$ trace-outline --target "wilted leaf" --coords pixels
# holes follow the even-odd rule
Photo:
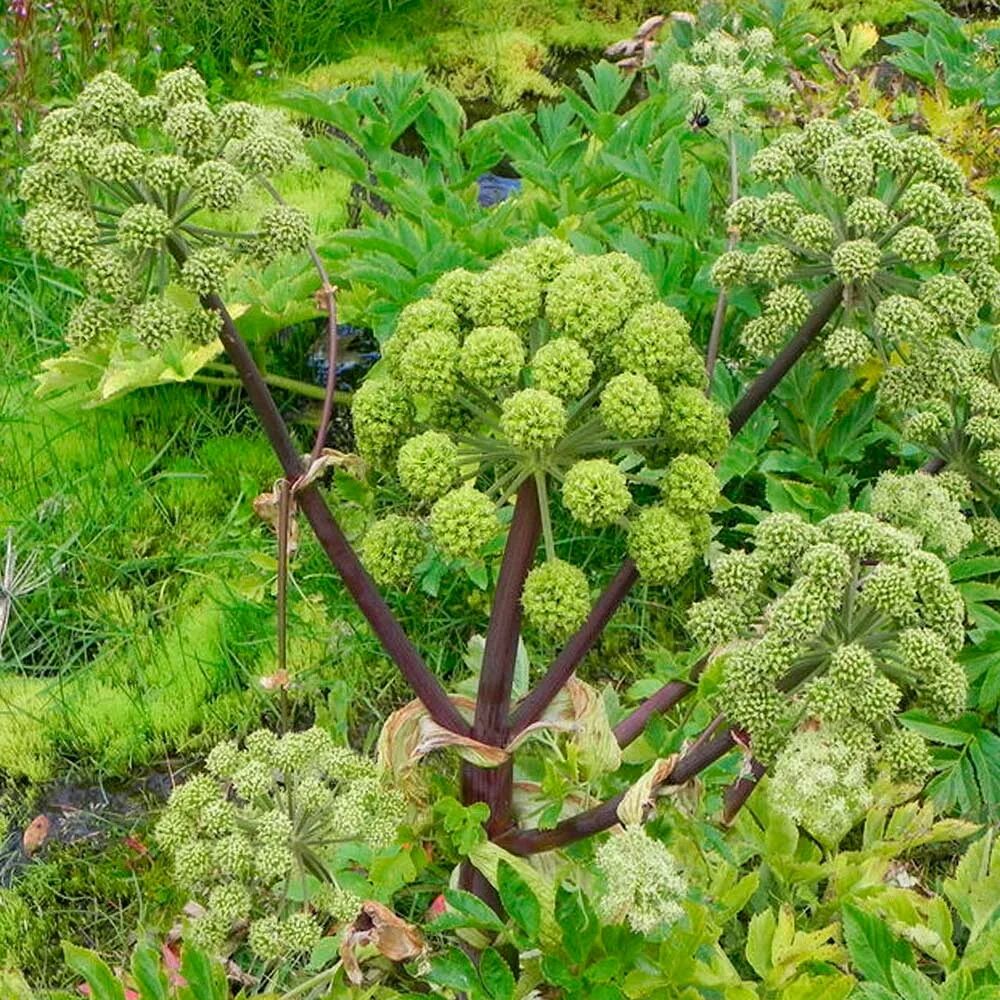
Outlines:
[[[51,827],[51,822],[46,814],[40,814],[34,818],[24,831],[22,838],[22,844],[24,851],[29,857],[34,855],[43,845],[48,837]]]
[[[365,945],[372,945],[384,956],[394,962],[403,962],[417,957],[425,952],[426,942],[418,928],[399,917],[391,910],[379,902],[368,900],[362,904],[361,913],[345,934],[340,949],[340,955],[349,980],[356,985],[361,985],[363,977],[356,953],[358,948]]]

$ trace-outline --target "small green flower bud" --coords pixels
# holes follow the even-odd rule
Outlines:
[[[764,315],[748,320],[740,331],[740,341],[750,354],[764,357],[772,355],[778,351],[785,342],[787,332],[778,319],[772,316]]]
[[[77,104],[87,125],[114,130],[128,128],[136,122],[139,109],[139,96],[135,89],[119,75],[111,71],[105,71],[92,78],[84,87],[79,96]]]
[[[145,159],[141,150],[127,142],[112,142],[102,148],[91,168],[93,175],[101,180],[113,183],[126,184],[143,175]]]
[[[920,297],[925,306],[943,322],[950,327],[959,331],[967,330],[975,325],[978,309],[976,299],[969,287],[957,274],[936,274],[923,282],[920,289]]]
[[[457,268],[443,274],[435,283],[431,291],[432,299],[423,301],[438,301],[447,305],[456,316],[467,322],[471,322],[471,313],[478,276],[467,269]],[[457,322],[452,332],[458,333]]]
[[[912,731],[895,729],[882,743],[881,752],[882,759],[889,769],[891,777],[897,781],[905,781],[922,782],[933,767],[933,761],[927,743],[919,734]]]
[[[173,154],[164,154],[151,158],[145,165],[145,179],[150,186],[161,191],[176,191],[185,186],[189,181],[191,173],[191,164],[183,157]]]
[[[194,168],[190,179],[191,185],[201,201],[208,209],[215,211],[226,211],[232,209],[240,202],[246,189],[246,180],[235,167],[223,160],[209,160]]]
[[[576,339],[589,349],[595,349],[603,345],[607,338],[620,328],[634,305],[629,299],[628,288],[615,268],[603,257],[580,256],[576,258],[560,270],[549,286],[546,297],[546,315],[552,329],[556,332]]]
[[[564,640],[581,626],[589,613],[591,606],[588,581],[582,570],[562,560],[553,559],[531,570],[526,579],[522,596],[522,604],[527,621],[545,635],[555,640]]]
[[[992,224],[971,219],[956,223],[948,232],[948,247],[959,259],[975,263],[991,264],[1000,249],[996,233]]]
[[[498,528],[495,508],[491,499],[471,486],[464,485],[445,494],[433,506],[430,517],[430,527],[437,547],[448,557],[454,559],[472,559],[477,557],[485,545],[496,535]]]
[[[274,176],[292,165],[298,152],[296,146],[288,136],[268,129],[256,129],[239,142],[236,156],[237,166],[250,175]]]
[[[882,337],[891,345],[907,342],[913,343],[931,339],[935,335],[937,323],[932,313],[918,300],[901,295],[892,295],[877,304],[874,315],[876,328]]]
[[[204,80],[197,71],[190,67],[183,67],[176,70],[162,74],[157,80],[156,89],[156,96],[167,106],[204,100],[207,93],[207,87]]]
[[[771,291],[764,299],[764,316],[773,321],[783,331],[791,331],[797,329],[809,315],[811,304],[807,294],[796,285],[781,285]]]
[[[385,466],[395,455],[401,440],[410,428],[413,418],[412,402],[391,382],[366,381],[354,394],[351,407],[355,437],[359,454],[366,460],[378,466]]]
[[[228,253],[220,247],[205,247],[192,253],[184,263],[181,269],[181,281],[184,286],[199,295],[207,295],[221,290],[225,276],[231,264],[231,260]]]
[[[663,416],[661,426],[661,434],[664,446],[673,453],[689,453],[700,457],[711,463],[718,462],[729,443],[729,426],[725,413],[717,403],[706,398],[703,392],[692,386],[680,386],[669,391],[663,398]]]
[[[913,265],[931,263],[938,258],[940,251],[935,237],[926,229],[920,226],[907,226],[900,230],[892,240],[890,244],[890,251],[898,256],[906,263]]]
[[[217,120],[221,134],[227,140],[243,140],[262,125],[264,117],[260,109],[250,103],[239,101],[225,103],[218,109]]]
[[[672,307],[658,303],[644,306],[635,311],[612,340],[610,354],[622,371],[640,373],[655,385],[664,387],[674,380],[690,347],[690,326],[680,312]]]
[[[844,284],[859,283],[866,283],[872,280],[878,272],[881,264],[881,250],[872,240],[860,239],[840,244],[834,250],[832,256],[833,271]]]
[[[365,534],[361,548],[361,554],[365,567],[379,586],[402,588],[411,582],[416,568],[424,557],[426,548],[415,522],[400,515],[391,514],[373,523]]]
[[[799,217],[791,231],[790,236],[793,243],[806,250],[815,253],[826,253],[830,251],[835,238],[835,233],[833,225],[825,216],[817,214],[810,214]]]
[[[884,202],[878,198],[869,196],[855,199],[847,207],[844,214],[844,220],[854,233],[861,235],[873,235],[886,229],[892,224],[892,217],[890,211]]]
[[[452,335],[441,331],[429,331],[413,339],[403,350],[398,362],[398,374],[401,382],[411,394],[425,396],[431,399],[447,399],[454,395],[456,389],[459,358],[458,340]]]
[[[872,346],[867,336],[859,329],[852,327],[839,327],[828,335],[823,345],[823,355],[828,364],[839,367],[854,368],[863,364],[872,356]]]
[[[184,329],[186,317],[182,309],[166,299],[154,298],[141,303],[131,311],[131,325],[137,339],[144,347],[153,352],[159,351],[165,344],[181,335]]]
[[[786,247],[774,244],[760,246],[749,258],[749,271],[753,280],[765,284],[775,285],[785,280],[793,270],[795,263],[794,257]]]
[[[78,205],[82,196],[80,190],[66,172],[49,163],[42,161],[27,165],[21,173],[17,192],[20,199],[31,204],[46,203],[64,208],[71,209]]]
[[[572,247],[563,240],[552,237],[540,237],[523,246],[513,248],[505,252],[498,260],[499,265],[513,264],[527,269],[543,284],[549,283],[561,269],[572,261],[575,255]]]
[[[862,142],[850,139],[844,139],[832,145],[821,154],[817,162],[817,170],[826,186],[835,193],[851,198],[856,198],[865,194],[871,187],[874,180],[874,166],[871,156]]]
[[[663,403],[655,385],[642,375],[627,372],[615,376],[608,381],[600,396],[600,415],[605,425],[611,433],[622,439],[638,439],[653,436],[663,415]]]
[[[720,485],[714,468],[702,458],[693,455],[681,454],[672,459],[667,468],[661,487],[664,504],[671,510],[684,517],[690,517],[711,512],[716,506],[720,497]]]
[[[502,433],[514,447],[524,451],[547,451],[552,449],[565,434],[567,419],[565,406],[559,398],[545,390],[531,388],[520,391],[504,400],[501,406],[500,427]]]
[[[140,203],[131,206],[125,210],[119,218],[117,226],[117,236],[123,247],[135,254],[159,248],[173,228],[172,220],[163,210],[152,204]]]
[[[462,346],[459,361],[459,369],[464,377],[481,387],[489,393],[494,394],[515,386],[525,361],[525,352],[520,336],[508,327],[479,327],[470,332]]]
[[[606,459],[594,459],[577,461],[565,475],[562,490],[563,502],[570,514],[579,522],[589,527],[602,526],[613,523],[627,511],[632,501],[625,476],[619,468]]]
[[[420,500],[435,500],[454,486],[459,477],[459,449],[447,434],[431,430],[423,433],[406,441],[399,450],[397,469],[401,483],[409,494]]]
[[[749,169],[752,176],[757,179],[777,183],[785,182],[795,171],[796,167],[795,162],[789,154],[781,149],[772,146],[761,149],[750,160]]]
[[[711,270],[711,280],[715,286],[728,291],[748,283],[750,272],[750,258],[743,250],[731,250],[723,253],[716,259]]]
[[[173,140],[178,151],[185,156],[207,157],[215,150],[219,142],[218,126],[214,113],[208,104],[202,101],[191,101],[172,106],[167,113],[163,126],[164,133]]]
[[[274,205],[262,214],[258,223],[259,236],[255,248],[256,255],[263,261],[269,262],[280,256],[301,251],[308,245],[312,236],[311,227],[308,216],[300,209],[286,205]]]
[[[187,313],[184,326],[184,336],[195,344],[208,346],[219,337],[222,329],[222,320],[220,314],[214,310],[197,307]]]
[[[95,294],[102,295],[119,302],[123,302],[133,298],[136,291],[132,269],[126,258],[112,250],[97,251],[91,260],[85,279],[88,290]]]
[[[631,524],[628,542],[629,554],[636,564],[640,575],[645,581],[653,585],[669,586],[677,583],[692,565],[696,555],[688,525],[679,517],[665,507],[650,507],[644,509]]]
[[[76,305],[70,315],[65,334],[67,343],[76,347],[86,347],[105,339],[114,336],[117,330],[118,320],[114,307],[97,299],[88,298]]]
[[[525,328],[538,317],[541,307],[542,291],[541,284],[534,274],[525,267],[509,264],[504,266],[496,265],[479,275],[473,288],[470,309],[471,316],[477,326],[505,326],[518,330]]]
[[[765,226],[765,218],[763,210],[763,199],[752,196],[745,196],[738,199],[728,207],[725,217],[727,228],[736,231],[743,239],[750,239],[761,234]]]
[[[560,337],[548,342],[537,350],[531,360],[533,379],[535,386],[565,400],[577,399],[587,391],[594,371],[594,364],[585,348],[575,340],[568,337]]]
[[[900,214],[915,223],[931,230],[936,230],[947,226],[951,219],[952,213],[951,201],[946,193],[935,183],[928,181],[913,183],[903,194],[898,201],[898,210]]]

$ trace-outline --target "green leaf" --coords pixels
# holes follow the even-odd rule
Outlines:
[[[541,921],[541,909],[538,899],[526,882],[506,860],[500,860],[498,867],[497,887],[503,907],[515,923],[531,941],[537,940]]]
[[[499,932],[504,929],[504,924],[491,907],[473,894],[461,890],[451,889],[445,889],[444,894],[446,902],[460,915],[466,917],[468,924]],[[430,925],[436,929],[439,925],[440,918]]]
[[[66,964],[70,969],[84,978],[90,988],[92,1000],[125,1000],[124,988],[107,964],[93,951],[76,946],[68,942],[63,942],[63,951]]]
[[[479,967],[479,974],[483,984],[487,991],[494,1000],[511,1000],[514,994],[515,984],[515,979],[509,967],[503,957],[494,948],[487,948],[482,954]]]
[[[228,986],[222,966],[210,958],[204,953],[189,947],[184,947],[180,973],[188,985],[180,994],[184,1000],[227,1000],[229,993]]]
[[[560,886],[556,891],[555,916],[562,933],[563,946],[569,958],[579,965],[585,963],[600,931],[600,924],[582,893]]]
[[[431,958],[429,971],[427,975],[428,980],[435,984],[461,990],[477,990],[481,988],[481,982],[478,974],[469,957],[457,947],[451,947],[446,951]]]
[[[883,920],[862,910],[851,903],[845,903],[842,910],[843,928],[845,943],[853,963],[865,978],[888,988],[892,987],[891,964],[894,959],[911,966],[913,962],[912,951],[906,943],[896,939]]]
[[[891,964],[891,972],[893,984],[898,993],[906,1000],[937,1000],[937,992],[930,980],[917,970],[894,960]]]
[[[771,949],[777,923],[773,909],[767,909],[753,916],[749,923],[745,953],[747,960],[756,973],[763,979],[770,971],[772,966]]]
[[[132,974],[139,988],[141,1000],[168,1000],[168,981],[166,975],[161,966],[159,953],[153,945],[147,942],[142,942],[136,948],[131,959],[131,968]]]

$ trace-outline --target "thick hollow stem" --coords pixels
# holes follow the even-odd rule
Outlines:
[[[826,287],[817,299],[811,312],[800,328],[775,358],[769,367],[752,382],[730,412],[730,429],[734,435],[741,429],[818,336],[840,304],[843,294],[843,284],[835,281]]]
[[[618,824],[617,809],[626,793],[621,793],[603,803],[566,820],[549,830],[512,831],[498,839],[498,845],[516,855],[529,855],[559,848],[607,830]],[[736,744],[729,728],[725,729],[704,742],[699,741],[678,760],[673,770],[664,783],[666,785],[682,785],[725,755]]]
[[[724,794],[723,819],[724,824],[729,825],[752,794],[766,770],[765,766],[752,757],[750,763],[749,774],[739,778],[728,787]]]
[[[508,718],[521,622],[521,598],[525,580],[533,563],[538,542],[541,523],[539,497],[533,481],[526,478],[518,490],[514,513],[495,592],[486,639],[478,689],[474,728],[476,739],[501,746],[506,742]]]
[[[534,481],[528,477],[520,486],[495,593],[486,639],[477,695],[473,734],[481,742],[502,746],[507,742],[508,721],[521,621],[521,597],[525,580],[533,562],[538,542],[541,522],[539,500]],[[508,830],[512,822],[511,811],[513,783],[513,765],[509,762],[497,768],[480,768],[466,762],[462,768],[462,797],[466,805],[484,801],[491,809],[486,828],[491,839]],[[474,878],[469,872],[463,872],[463,880]]]
[[[377,637],[435,721],[453,731],[468,735],[470,728],[419,654],[371,580],[315,486],[307,485],[296,492],[297,503],[308,520],[318,540]],[[246,345],[221,299],[215,294],[202,298],[203,307],[217,311],[222,319],[221,340],[229,358],[243,384],[274,451],[289,481],[295,483],[304,473],[303,464],[285,423]]]
[[[565,685],[638,579],[638,572],[632,559],[627,559],[599,598],[583,625],[570,639],[539,682],[516,707],[511,716],[509,728],[512,737],[540,718],[548,706]]]

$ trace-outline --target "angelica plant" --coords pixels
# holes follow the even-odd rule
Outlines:
[[[545,561],[528,573],[521,600],[528,623],[550,638],[564,640],[583,624],[590,610],[590,582],[583,570],[558,556],[549,506],[558,497],[571,518],[587,529],[619,525],[628,532],[630,552],[642,577],[656,586],[676,583],[706,546],[710,534],[708,515],[719,495],[711,463],[719,458],[729,436],[723,412],[704,396],[704,365],[690,340],[688,324],[675,309],[655,302],[652,285],[636,263],[620,253],[585,258],[557,239],[543,238],[504,255],[485,273],[454,271],[443,275],[430,296],[404,308],[385,352],[386,361],[358,391],[351,407],[360,455],[398,482],[413,501],[409,517],[395,510],[374,523],[362,541],[362,558],[376,582],[398,585],[419,566],[431,546],[448,560],[475,559],[499,532],[502,507],[531,490],[543,530]],[[624,472],[619,457],[627,453],[643,459]]]
[[[881,516],[855,511],[832,515],[814,526],[791,514],[771,514],[757,525],[752,549],[731,551],[718,561],[713,573],[714,594],[691,607],[688,627],[699,644],[719,650],[723,669],[717,704],[727,720],[740,728],[757,761],[781,763],[774,779],[798,766],[791,759],[821,738],[795,736],[802,727],[822,727],[822,737],[868,769],[884,763],[896,779],[920,779],[929,768],[929,755],[916,736],[903,736],[896,717],[904,708],[918,706],[941,720],[955,718],[965,707],[967,684],[964,670],[955,658],[964,641],[964,603],[935,547],[952,554],[970,540],[969,531],[954,500],[926,475],[887,477],[873,491],[872,506]],[[927,505],[916,511],[915,496]],[[936,489],[921,490],[924,480]]]
[[[240,101],[210,106],[205,83],[193,69],[185,68],[162,75],[153,94],[141,96],[124,78],[104,71],[86,84],[75,103],[47,114],[30,144],[34,161],[22,172],[18,193],[28,207],[23,224],[25,242],[32,250],[80,274],[87,293],[70,315],[65,334],[68,344],[79,351],[138,358],[215,342],[221,323],[217,312],[205,308],[205,298],[224,291],[228,273],[244,259],[267,263],[283,253],[303,250],[310,237],[310,222],[301,211],[279,203],[263,212],[253,232],[238,232],[225,225],[224,214],[238,207],[251,184],[281,172],[303,156],[301,134],[284,116]]]
[[[822,343],[827,363],[853,368],[875,358],[887,369],[902,359],[914,363],[943,357],[950,368],[958,343],[975,328],[980,310],[998,300],[1000,274],[992,264],[999,245],[988,206],[970,193],[963,169],[928,136],[896,133],[882,117],[863,108],[840,120],[816,119],[797,130],[783,133],[751,158],[750,172],[771,193],[741,197],[728,209],[727,222],[741,243],[717,259],[712,271],[715,284],[726,290],[749,286],[759,294],[761,314],[745,323],[740,334],[744,348],[753,356],[776,356],[781,363],[774,374],[783,374],[831,321],[833,327]],[[773,376],[759,386],[752,398],[773,388]],[[904,378],[893,371],[886,378]]]
[[[898,377],[883,389],[882,396],[887,406],[903,415],[902,429],[905,438],[927,450],[933,467],[941,469],[937,478],[971,516],[971,527],[977,539],[988,549],[1000,548],[1000,526],[996,514],[1000,490],[1000,354],[995,347],[988,353],[971,347],[956,351],[949,358],[929,357],[922,363],[900,369]]]
[[[307,957],[328,924],[354,920],[363,900],[338,882],[330,867],[334,850],[344,842],[358,842],[378,850],[392,841],[407,809],[402,796],[371,761],[334,744],[328,732],[317,728],[278,736],[265,729],[249,734],[242,749],[230,741],[217,746],[207,755],[206,772],[176,787],[156,828],[156,839],[172,858],[175,875],[200,906],[188,932],[195,945],[214,954],[230,953],[244,937],[253,955],[264,964]],[[311,880],[319,886],[299,902]]]
[[[731,31],[716,27],[683,51],[685,58],[672,60],[667,71],[667,80],[671,89],[685,94],[689,103],[693,124],[697,127],[708,127],[725,132],[760,129],[766,112],[788,104],[792,92],[784,77],[785,68],[776,50],[772,32],[766,27],[743,29],[735,24]]]

